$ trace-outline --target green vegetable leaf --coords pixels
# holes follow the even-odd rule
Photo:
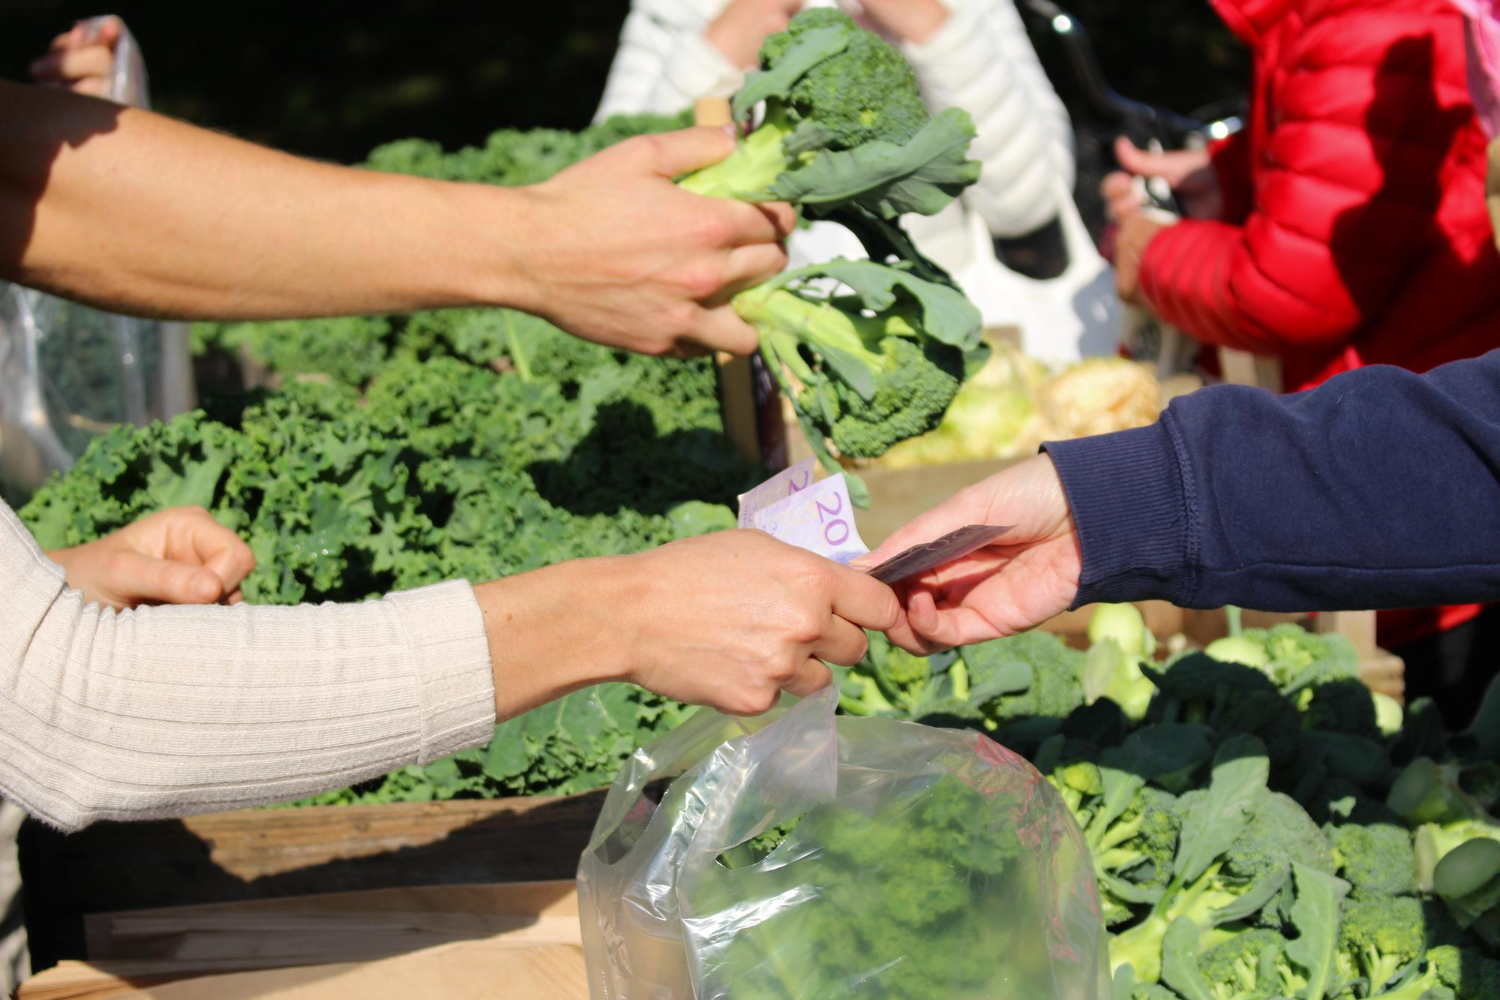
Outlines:
[[[807,165],[780,175],[769,191],[774,198],[813,206],[854,202],[889,220],[910,212],[931,216],[941,211],[979,177],[981,164],[967,159],[968,148],[976,133],[968,112],[951,107],[931,119],[904,145],[875,140],[848,150],[820,150]]]
[[[734,118],[739,121],[746,117],[756,104],[772,98],[785,98],[797,81],[816,65],[845,50],[851,41],[848,32],[831,27],[814,29],[801,33],[771,67],[752,73],[732,99],[731,110]]]
[[[1295,861],[1292,866],[1296,890],[1296,901],[1291,908],[1290,918],[1300,934],[1286,944],[1286,955],[1305,971],[1308,984],[1299,995],[1300,1000],[1322,1000],[1338,983],[1337,951],[1340,904],[1351,888],[1349,884],[1341,879]]]
[[[1216,755],[1210,784],[1206,794],[1184,816],[1174,868],[1174,878],[1186,882],[1196,880],[1220,855],[1224,854],[1246,828],[1257,798],[1265,790],[1269,776],[1269,763],[1263,745],[1255,737],[1239,736],[1225,742]]]

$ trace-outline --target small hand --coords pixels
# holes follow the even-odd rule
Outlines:
[[[863,12],[876,29],[897,39],[919,45],[931,39],[947,21],[950,14],[948,8],[938,0],[862,0]]]
[[[772,708],[783,689],[800,697],[825,687],[832,678],[824,661],[848,666],[858,661],[868,648],[864,629],[883,630],[892,627],[899,614],[892,589],[858,571],[754,531],[731,531],[679,541],[633,558],[638,581],[633,607],[616,639],[630,654],[626,676],[637,684],[678,700],[710,705],[731,714],[754,715]]]
[[[86,600],[120,610],[146,603],[185,604],[235,603],[241,599],[240,584],[256,565],[249,546],[200,507],[180,507],[164,510],[141,519],[98,540],[75,547],[48,552],[48,556],[64,568],[69,586],[82,592]]]
[[[78,93],[99,97],[107,96],[109,85],[108,79],[113,67],[115,47],[121,37],[123,25],[119,18],[111,16],[104,19],[97,31],[89,34],[84,23],[76,24],[72,29],[56,37],[45,54],[31,63],[30,71],[34,81],[41,84],[68,88]]]
[[[1106,202],[1106,213],[1112,220],[1122,224],[1129,218],[1139,213],[1144,203],[1135,183],[1137,177],[1160,177],[1167,181],[1185,214],[1191,218],[1216,219],[1223,216],[1223,195],[1216,172],[1210,163],[1210,154],[1205,150],[1176,150],[1157,153],[1139,149],[1126,139],[1120,137],[1115,144],[1116,158],[1123,169],[1106,175],[1099,188]]]
[[[495,674],[497,717],[506,719],[587,685],[608,681],[629,681],[675,699],[744,716],[771,709],[783,690],[802,696],[827,686],[832,676],[823,661],[846,665],[859,661],[868,646],[864,630],[891,629],[900,612],[892,589],[857,571],[753,531],[726,531],[680,541],[636,555],[575,560],[480,585],[474,590],[486,622]]]
[[[1151,241],[1167,225],[1149,216],[1137,214],[1129,217],[1122,224],[1116,237],[1113,260],[1119,297],[1125,302],[1138,303],[1142,301],[1139,285],[1139,277],[1142,259]]]
[[[529,205],[527,231],[514,236],[515,245],[526,248],[518,263],[530,279],[514,303],[585,339],[645,354],[687,354],[719,349],[746,356],[757,348],[757,334],[727,304],[731,296],[782,271],[787,259],[781,242],[795,226],[795,215],[787,204],[752,204],[691,194],[674,185],[672,178],[722,160],[736,145],[728,129],[704,127],[628,140],[571,167],[545,183],[520,190]]]
[[[967,488],[901,528],[858,564],[871,566],[911,546],[928,542],[968,524],[1015,525],[998,543],[895,586],[906,614],[888,634],[892,641],[913,652],[924,654],[955,646],[967,645],[1025,631],[1038,625],[1069,607],[1077,594],[1081,570],[1080,544],[1061,483],[1050,458],[1039,454]]]
[[[759,49],[766,38],[785,29],[793,16],[802,9],[802,0],[732,0],[705,30],[704,37],[731,65],[741,68],[754,67],[758,62]]]

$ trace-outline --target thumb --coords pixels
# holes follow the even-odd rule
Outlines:
[[[1140,149],[1125,137],[1118,137],[1115,142],[1114,151],[1117,161],[1125,171],[1140,176],[1154,176],[1162,171],[1163,165],[1163,155]]]
[[[132,606],[145,602],[172,604],[208,604],[217,601],[224,592],[223,584],[215,573],[202,567],[174,561],[159,559],[137,553],[121,553],[118,557],[119,579],[130,581],[130,586],[119,588],[126,603]]]
[[[645,147],[650,157],[650,169],[664,177],[673,178],[719,162],[732,153],[736,145],[734,125],[696,127],[650,137]]]

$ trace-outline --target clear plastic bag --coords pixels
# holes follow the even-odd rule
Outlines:
[[[1090,855],[1075,822],[1055,791],[1027,762],[980,734],[878,718],[834,717],[837,694],[832,688],[762,718],[740,719],[704,710],[658,743],[634,753],[611,788],[578,874],[580,914],[592,996],[597,1000],[798,1000],[802,998],[1024,998],[1028,1000],[1107,1000],[1110,994],[1105,939]],[[658,806],[652,795],[671,777]]]
[[[52,472],[69,467],[93,437],[118,423],[142,424],[192,408],[195,400],[187,325],[110,314],[13,284],[0,283],[0,493],[19,501]],[[148,105],[147,77],[139,48],[130,32],[122,26],[106,97],[118,103],[143,107]],[[101,17],[83,22],[85,33],[96,35],[105,19]]]

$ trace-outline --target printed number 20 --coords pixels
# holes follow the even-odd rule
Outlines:
[[[814,502],[822,525],[824,538],[828,544],[836,546],[845,543],[850,537],[850,528],[846,520],[834,516],[842,513],[842,497],[836,493],[825,498],[821,498]],[[832,507],[825,506],[826,500],[833,503]]]

